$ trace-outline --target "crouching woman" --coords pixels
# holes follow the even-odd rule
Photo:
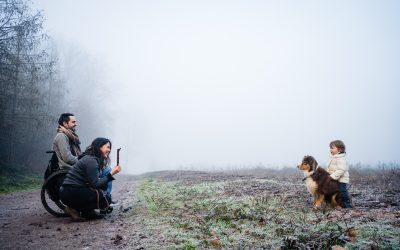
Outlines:
[[[102,171],[109,163],[109,156],[111,149],[111,141],[105,138],[96,138],[86,150],[83,154],[78,157],[78,162],[76,162],[65,178],[60,189],[60,196],[61,200],[66,206],[66,213],[70,215],[74,221],[79,221],[84,218],[87,219],[97,219],[102,217],[102,215],[96,213],[94,209],[106,210],[109,208],[111,201],[111,196],[106,191],[108,183],[114,180],[113,176],[121,171],[121,166],[117,165],[112,168],[108,175],[101,177]]]

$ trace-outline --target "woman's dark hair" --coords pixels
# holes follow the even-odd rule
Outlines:
[[[111,141],[109,139],[100,137],[95,139],[94,139],[90,146],[88,146],[82,156],[85,155],[91,155],[97,157],[100,161],[100,167],[103,168],[110,164],[110,158],[104,158],[102,154],[101,153],[100,148],[104,145],[108,143],[110,144],[110,150],[112,146],[112,145]]]
[[[335,141],[330,142],[329,146],[331,147],[334,146],[338,148],[340,154],[341,153],[346,153],[346,147],[344,143],[342,142],[344,141],[338,140],[333,140]]]

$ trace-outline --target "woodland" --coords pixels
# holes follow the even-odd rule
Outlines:
[[[14,174],[18,172],[24,174],[41,173],[46,167],[49,155],[44,152],[51,149],[52,142],[57,126],[58,119],[61,113],[72,113],[76,115],[79,123],[86,124],[77,133],[83,137],[81,147],[85,148],[95,136],[99,134],[99,128],[104,128],[102,119],[95,113],[92,105],[101,95],[97,91],[92,91],[93,95],[88,94],[88,89],[101,89],[96,87],[102,84],[99,78],[93,59],[75,46],[60,46],[45,31],[45,16],[43,12],[38,10],[32,10],[32,2],[20,0],[0,0],[0,174]]]

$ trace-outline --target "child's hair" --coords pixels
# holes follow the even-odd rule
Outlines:
[[[329,146],[331,147],[334,146],[338,148],[340,154],[341,153],[346,153],[346,147],[344,143],[342,142],[344,141],[338,140],[333,140],[335,141],[330,142]]]

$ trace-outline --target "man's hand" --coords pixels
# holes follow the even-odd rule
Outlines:
[[[121,170],[121,166],[119,165],[117,165],[113,167],[110,173],[112,176],[120,172]]]

